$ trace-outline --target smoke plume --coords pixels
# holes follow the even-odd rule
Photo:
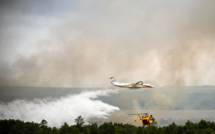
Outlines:
[[[15,86],[27,86],[68,87],[102,87],[111,86],[107,78],[114,75],[118,81],[126,82],[142,80],[147,83],[151,83],[157,87],[162,86],[212,85],[215,81],[214,61],[215,53],[215,29],[215,7],[214,9],[215,1],[206,0],[176,1],[160,1],[136,0],[131,2],[122,0],[116,1],[108,0],[104,1],[92,0],[90,1],[81,1],[75,2],[75,7],[68,10],[67,19],[63,19],[56,24],[49,27],[49,34],[42,39],[33,42],[29,41],[29,45],[36,44],[34,52],[26,55],[30,51],[21,49],[22,54],[16,55],[16,59],[13,63],[8,63],[4,56],[13,54],[13,48],[19,48],[16,44],[16,39],[12,37],[17,37],[22,28],[15,31],[4,27],[7,23],[1,25],[0,40],[1,38],[0,46],[2,47],[0,57],[0,85]],[[184,98],[183,93],[184,88],[158,88],[161,90],[152,89],[152,95],[140,100],[144,102],[144,108],[155,109],[174,109],[176,104],[180,104]],[[36,19],[31,20],[31,16],[25,16],[24,12],[29,10],[36,15],[46,14],[42,20],[46,20],[51,15],[50,12],[55,10],[56,3],[52,10],[45,9],[43,5],[43,10],[31,10],[31,8],[35,3],[28,3],[28,8],[21,9],[26,6],[15,2],[9,12],[1,12],[0,15],[10,20],[10,15],[18,16],[22,16],[23,20],[32,22]],[[134,109],[138,112],[142,107],[138,101],[133,98]],[[39,105],[43,106],[42,101],[37,104],[33,103],[32,105]],[[11,22],[17,22],[20,18],[16,18]],[[125,96],[122,101],[126,100],[129,96]],[[2,8],[3,11],[9,11],[5,8]],[[21,38],[29,38],[26,33],[26,36]],[[43,3],[48,6],[51,3]],[[41,6],[36,5],[36,9]],[[18,9],[19,14],[15,14]],[[27,102],[22,101],[23,105]],[[16,105],[12,103],[9,105]]]
[[[160,2],[142,1],[136,0],[135,2],[121,1],[102,1],[78,2],[77,6],[82,10],[77,12],[78,16],[72,16],[71,19],[54,26],[50,30],[49,36],[37,42],[36,52],[28,56],[21,56],[11,65],[4,63],[0,68],[0,85],[33,86],[71,86],[75,87],[96,86],[107,86],[107,77],[114,76],[123,81],[130,81],[143,80],[154,84],[158,86],[175,85],[193,85],[214,84],[214,66],[213,57],[215,56],[214,41],[215,18],[213,14],[215,10],[213,1],[186,1],[174,2],[164,1]],[[7,44],[7,40],[12,40],[5,37],[2,43]]]

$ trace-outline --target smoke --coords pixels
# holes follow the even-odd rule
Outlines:
[[[164,117],[160,117],[158,122],[159,126],[166,126],[173,123],[173,122],[177,124],[178,125],[183,125],[189,120],[195,123],[196,123],[203,119],[207,121],[212,121],[213,123],[215,119],[214,116],[214,110],[198,110],[200,111],[192,110],[180,110],[176,111],[172,111],[168,114],[170,115],[164,119]]]
[[[0,85],[7,85],[30,86],[71,86],[75,87],[92,86],[108,86],[106,77],[114,76],[123,81],[130,81],[143,80],[155,84],[156,86],[179,85],[193,85],[214,84],[214,64],[213,60],[214,54],[214,38],[215,19],[212,14],[215,10],[213,1],[188,1],[172,2],[166,1],[162,2],[137,1],[131,3],[127,1],[102,1],[79,2],[75,4],[82,11],[76,11],[76,16],[73,15],[71,20],[67,19],[63,22],[50,28],[50,34],[45,38],[37,42],[36,52],[27,57],[21,56],[11,65],[4,64],[0,69]],[[23,50],[23,54],[28,52]]]
[[[76,8],[70,8],[73,10],[67,10],[67,18],[61,18],[60,22],[49,28],[49,34],[45,37],[28,44],[36,43],[35,52],[27,56],[28,50],[24,50],[22,55],[16,56],[16,60],[11,64],[4,62],[0,62],[0,85],[30,86],[67,87],[102,87],[111,86],[107,78],[114,75],[118,81],[126,82],[142,80],[147,83],[151,83],[157,87],[163,86],[172,86],[167,88],[156,88],[152,89],[152,95],[148,96],[144,92],[138,102],[130,96],[133,107],[138,112],[142,107],[154,110],[161,109],[175,109],[177,104],[180,104],[184,98],[183,92],[184,88],[174,88],[173,86],[202,85],[213,85],[215,73],[214,68],[215,47],[214,30],[215,29],[214,2],[209,0],[204,1],[198,0],[184,1],[160,1],[136,0],[131,2],[122,0],[116,1],[102,1],[92,0],[87,2],[83,1],[75,2]],[[2,51],[6,48],[5,44],[16,45],[12,37],[8,38],[5,35],[1,43]],[[6,49],[5,53],[9,54],[13,53],[12,49]],[[10,30],[4,28],[2,35]],[[126,100],[128,96],[123,96],[122,102]],[[40,10],[39,15],[48,11]],[[144,107],[139,101],[144,101]],[[49,11],[48,17],[52,15]],[[0,58],[4,57],[3,53]],[[29,8],[24,10],[31,10]]]
[[[117,111],[120,109],[119,108],[108,104],[96,99],[99,96],[105,96],[117,92],[117,90],[112,90],[108,89],[106,90],[102,90],[85,92],[79,93],[81,94],[69,95],[69,96],[56,99],[52,98],[39,99],[29,100],[23,100],[25,99],[19,100],[15,100],[11,102],[5,103],[1,102],[0,107],[0,119],[19,119],[25,121],[33,121],[39,123],[40,123],[42,119],[45,119],[48,123],[49,126],[55,126],[59,127],[65,122],[66,122],[71,125],[75,124],[74,120],[80,115],[84,118],[85,122],[89,122],[90,120],[94,118],[101,119],[107,119],[111,112]]]

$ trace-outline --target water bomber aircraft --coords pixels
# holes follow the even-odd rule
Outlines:
[[[151,88],[156,87],[154,85],[150,84],[145,84],[141,81],[136,82],[132,83],[121,83],[116,81],[114,77],[110,77],[109,79],[110,79],[112,85],[119,87],[123,87],[134,88]]]

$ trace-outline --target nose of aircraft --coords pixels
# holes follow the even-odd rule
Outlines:
[[[156,86],[152,85],[150,86],[153,88]]]
[[[154,88],[155,86],[151,84],[148,84],[149,87]]]

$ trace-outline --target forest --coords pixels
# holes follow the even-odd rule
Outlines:
[[[178,125],[173,122],[173,123],[167,126],[160,127],[156,126],[149,126],[144,128],[140,126],[135,126],[130,124],[114,123],[110,122],[108,123],[106,122],[100,125],[96,123],[88,124],[89,125],[84,125],[84,119],[80,116],[75,119],[75,125],[71,125],[71,126],[66,123],[65,123],[59,128],[54,127],[52,128],[48,126],[48,122],[44,119],[40,122],[42,123],[27,122],[23,122],[25,121],[11,119],[7,120],[0,120],[0,134],[215,134],[215,124],[214,122],[206,121],[202,119],[198,123],[194,123],[188,120],[184,125]]]

